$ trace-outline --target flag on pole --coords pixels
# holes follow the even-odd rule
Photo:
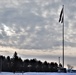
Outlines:
[[[63,56],[62,54],[63,60],[63,69],[64,67],[64,4],[63,6],[60,13],[59,22],[62,23],[63,23],[62,30],[62,44]]]
[[[59,19],[59,22],[63,23],[63,8],[62,8]]]

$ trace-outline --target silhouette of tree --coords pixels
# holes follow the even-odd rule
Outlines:
[[[31,72],[35,72],[37,64],[37,60],[36,59],[32,59],[31,61],[30,59],[30,67],[31,65],[30,70]]]
[[[48,64],[46,60],[43,64],[43,70],[44,72],[48,72],[49,70]]]
[[[6,70],[5,64],[6,66],[5,60],[5,56],[0,56],[0,71],[4,71],[4,67]]]
[[[57,72],[58,70],[58,64],[53,62],[51,62],[50,67],[51,72]]]
[[[59,67],[60,68],[62,68],[62,64],[60,62]]]
[[[41,60],[37,61],[37,72],[42,72],[42,68],[43,70],[42,66],[42,62],[40,61]]]
[[[13,61],[12,62],[12,66],[13,72],[14,72],[18,71],[17,64],[18,59],[17,52],[15,52],[12,59]]]
[[[7,56],[6,61],[5,61],[7,66],[7,70],[8,72],[11,71],[11,61],[10,56]]]
[[[29,70],[30,67],[29,65],[31,65],[29,63],[31,62],[27,59],[25,60],[24,61],[23,65],[23,69],[25,72],[29,72],[30,68]]]
[[[54,62],[48,63],[47,61],[43,62],[42,63],[39,59],[39,61],[36,59],[29,59],[31,60],[27,59],[23,61],[20,56],[19,58],[16,51],[15,53],[14,53],[12,58],[9,57],[11,56],[7,56],[5,59],[5,56],[0,56],[0,71],[9,72],[30,72],[28,71],[33,72],[57,72],[59,68],[60,67],[58,66],[62,67],[62,64],[59,64],[59,66],[58,65],[55,61],[55,64]]]

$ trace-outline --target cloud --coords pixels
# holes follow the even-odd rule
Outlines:
[[[0,27],[1,25],[0,30],[0,44],[1,46],[5,46],[17,48],[22,49],[56,49],[60,48],[61,45],[62,47],[62,25],[58,23],[59,15],[62,7],[60,6],[65,3],[65,47],[69,46],[74,47],[76,46],[75,43],[76,38],[75,37],[75,23],[76,25],[75,18],[76,18],[75,13],[76,11],[74,10],[76,6],[75,4],[72,4],[76,2],[75,0],[73,0],[68,3],[68,1],[64,0],[65,1],[59,0],[31,0],[33,1],[29,0],[6,0],[8,1],[2,0],[4,1],[0,1]],[[68,4],[70,5],[67,5]],[[73,11],[75,12],[72,12]]]

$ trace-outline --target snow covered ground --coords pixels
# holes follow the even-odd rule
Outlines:
[[[5,72],[1,72],[0,75],[76,75],[76,73],[32,73],[34,72],[30,73],[32,72],[22,73],[15,73]]]

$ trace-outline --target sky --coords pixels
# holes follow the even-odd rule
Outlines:
[[[61,9],[62,9],[62,5],[64,5],[64,25],[65,33],[64,31],[65,37],[65,41],[64,39],[65,45],[65,65],[66,67],[68,63],[74,67],[75,70],[76,68],[76,9],[76,0],[0,0],[0,55],[8,56],[8,55],[12,57],[14,52],[16,51],[21,58],[26,59],[30,59],[35,58],[42,61],[54,62],[58,62],[58,57],[60,57],[60,61],[62,64],[62,24],[58,22]]]

